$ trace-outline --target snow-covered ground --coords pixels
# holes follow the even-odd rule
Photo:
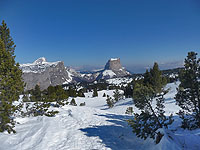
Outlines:
[[[110,84],[116,85],[117,86],[121,86],[119,87],[123,86],[125,87],[129,84],[127,83],[130,83],[134,80],[132,78],[124,77],[120,77],[122,78],[117,78],[107,79],[106,82],[108,82]]]
[[[78,105],[81,103],[85,102],[87,106],[72,106],[68,105],[61,108],[56,108],[60,112],[54,117],[45,117],[47,116],[21,118],[17,118],[17,122],[21,123],[16,125],[16,129],[17,133],[15,134],[0,133],[0,150],[111,150],[109,149],[118,150],[175,150],[200,150],[200,130],[188,131],[180,128],[180,120],[175,113],[179,111],[179,107],[175,105],[174,97],[178,83],[171,83],[165,88],[170,88],[169,93],[165,96],[166,100],[165,108],[167,116],[172,113],[175,114],[174,119],[175,119],[174,123],[170,126],[170,130],[165,130],[166,134],[162,139],[160,143],[156,145],[152,139],[143,140],[136,137],[132,130],[125,121],[133,116],[125,114],[126,109],[131,106],[136,111],[137,111],[131,98],[121,100],[115,104],[114,108],[108,109],[106,102],[106,97],[102,97],[104,93],[111,96],[113,95],[113,90],[98,91],[98,97],[92,97],[92,93],[85,93],[85,98],[81,97],[75,98]]]

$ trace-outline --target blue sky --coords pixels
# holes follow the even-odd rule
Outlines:
[[[39,57],[45,56],[48,61],[64,60],[66,66],[103,67],[109,58],[117,57],[121,57],[121,63],[129,69],[135,72],[143,71],[145,67],[151,66],[156,61],[161,64],[161,67],[166,68],[179,66],[186,56],[188,51],[193,50],[200,53],[200,2],[197,0],[111,0],[1,0],[0,11],[0,21],[5,20],[11,30],[11,34],[17,46],[15,52],[17,61],[23,63],[32,62]]]

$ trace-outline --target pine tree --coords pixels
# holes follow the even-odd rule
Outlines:
[[[2,21],[2,25],[0,25],[0,37],[2,40],[4,44],[4,46],[7,52],[8,51],[12,57],[13,55],[14,57],[14,51],[16,46],[13,41],[12,37],[10,35],[10,31],[6,24],[4,20]]]
[[[150,72],[149,72],[147,68],[146,71],[144,75],[144,80],[143,81],[144,85],[148,85],[147,86],[154,84],[152,82],[152,76]]]
[[[120,100],[121,96],[121,95],[118,89],[115,89],[113,97],[114,97],[115,102],[118,102]]]
[[[106,97],[106,94],[104,92],[103,97]]]
[[[136,113],[134,113],[134,120],[130,120],[128,121],[132,128],[133,128],[133,132],[139,137],[145,139],[148,137],[155,139],[156,139],[156,143],[159,143],[163,135],[164,134],[156,131],[160,128],[166,127],[173,122],[172,117],[171,115],[168,119],[164,114],[165,113],[164,108],[164,96],[167,92],[168,91],[164,91],[160,94],[156,94],[153,88],[150,85],[149,87],[142,84],[136,84],[134,89],[133,96],[135,105],[141,112],[140,114]],[[154,108],[152,104],[152,103],[155,98],[156,102],[156,107]]]
[[[107,96],[107,97],[106,101],[109,108],[112,108],[114,105],[114,103],[111,97]]]
[[[182,109],[179,113],[180,117],[183,119],[182,126],[184,128],[193,129],[200,128],[200,59],[197,59],[197,53],[193,52],[189,52],[187,57],[185,60],[184,69],[179,75],[180,82],[181,82],[179,86],[178,91],[175,98],[177,103]]]
[[[73,98],[70,103],[70,105],[75,106],[77,106],[75,99]]]
[[[153,68],[150,69],[150,71],[146,70],[146,73],[145,71],[143,82],[145,86],[151,86],[157,94],[158,93],[162,91],[162,88],[165,84],[166,86],[167,81],[165,77],[162,76],[162,73],[159,68],[158,63],[155,62]]]
[[[42,93],[40,89],[39,85],[36,85],[34,90],[32,90],[31,97],[30,98],[32,102],[35,102],[42,101]]]
[[[9,30],[10,29],[6,30],[4,22],[3,21],[3,25],[0,28],[0,79],[0,123],[0,132],[7,131],[8,131],[8,133],[14,132],[15,134],[14,125],[15,127],[15,122],[12,116],[13,116],[14,112],[19,109],[19,107],[14,105],[13,106],[13,102],[18,100],[19,99],[19,95],[22,94],[24,88],[24,84],[22,80],[22,72],[19,68],[19,64],[15,63],[14,48],[15,47],[13,42],[9,34]]]
[[[67,94],[65,91],[62,87],[63,86],[57,86],[55,87],[56,89],[55,93],[56,91],[56,99],[55,99],[57,104],[61,106],[63,106],[68,103],[67,101],[69,96]]]
[[[97,89],[95,88],[93,92],[93,97],[97,97],[98,95]]]

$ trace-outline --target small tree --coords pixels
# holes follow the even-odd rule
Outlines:
[[[118,89],[117,88],[114,92],[114,95],[113,95],[115,102],[118,102],[120,100],[121,96],[121,95]]]
[[[38,84],[37,86],[36,84],[35,89],[32,90],[30,99],[31,99],[32,102],[35,102],[42,101],[42,93]]]
[[[162,87],[167,84],[167,80],[166,78],[162,76],[162,73],[159,68],[158,63],[155,62],[153,68],[150,69],[150,73],[147,69],[144,75],[143,84],[146,86],[151,86],[156,93],[158,93],[162,91]]]
[[[114,105],[114,103],[111,97],[107,96],[107,97],[106,101],[109,108],[112,108]]]
[[[163,135],[163,133],[158,132],[158,129],[161,128],[166,127],[173,122],[172,117],[171,115],[168,119],[164,114],[165,113],[164,108],[164,98],[163,96],[168,92],[164,91],[160,93],[162,94],[156,94],[152,87],[150,86],[145,86],[142,84],[136,84],[134,89],[133,96],[135,105],[141,112],[140,114],[136,113],[134,113],[134,120],[130,120],[128,121],[132,128],[133,128],[133,132],[139,137],[143,139],[145,139],[148,137],[155,139],[156,139],[156,144],[159,143]],[[152,105],[152,103],[155,98],[156,102],[156,106],[155,109]]]
[[[197,53],[193,52],[189,52],[187,58],[185,59],[184,70],[180,72],[179,76],[180,82],[181,82],[179,86],[178,91],[175,97],[176,101],[176,102],[182,109],[179,113],[180,117],[183,119],[182,126],[184,128],[193,129],[200,128],[200,59],[197,59]]]
[[[97,89],[95,88],[93,92],[93,97],[97,97],[98,95]]]
[[[74,106],[78,106],[77,105],[74,98],[73,98],[70,103],[70,105]]]
[[[104,92],[103,97],[106,97],[106,94]]]

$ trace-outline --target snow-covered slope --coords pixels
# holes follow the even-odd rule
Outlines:
[[[122,86],[126,87],[128,84],[129,82],[130,84],[133,80],[133,78],[123,77],[119,78],[107,79],[106,82],[110,84],[116,85],[121,87]]]
[[[16,125],[16,129],[17,133],[15,134],[0,133],[0,149],[3,150],[65,150],[90,150],[94,149],[103,150],[145,150],[200,150],[200,129],[192,131],[184,130],[180,128],[180,120],[175,113],[179,111],[179,107],[175,105],[174,97],[178,83],[171,83],[173,84],[168,84],[166,88],[170,88],[169,92],[166,96],[165,110],[167,115],[173,113],[175,121],[169,128],[172,130],[165,130],[166,134],[162,139],[160,143],[156,145],[152,139],[143,140],[136,137],[136,136],[125,120],[134,118],[130,115],[125,114],[126,108],[131,106],[137,113],[137,110],[134,106],[133,102],[131,98],[122,100],[116,103],[110,110],[106,104],[106,97],[102,97],[104,93],[111,96],[113,95],[113,90],[98,91],[98,97],[92,97],[92,92],[85,93],[85,98],[81,97],[75,98],[78,105],[81,103],[85,102],[87,106],[65,106],[61,108],[57,108],[60,112],[55,117],[49,118],[44,116],[42,117],[17,118],[17,122],[21,123]]]

